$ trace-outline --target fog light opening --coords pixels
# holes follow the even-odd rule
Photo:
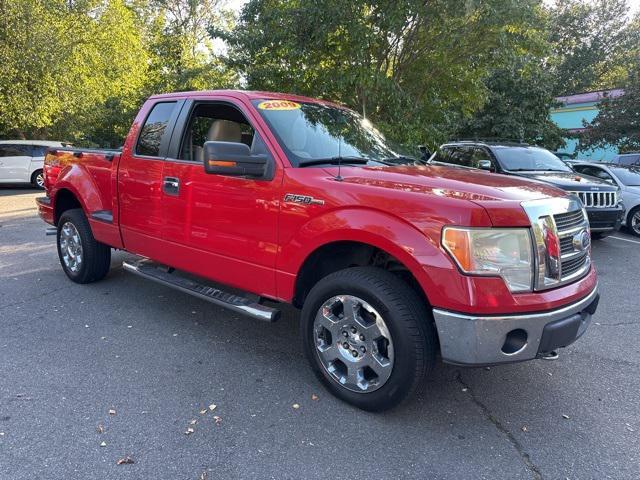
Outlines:
[[[527,343],[528,336],[526,331],[522,329],[515,329],[507,333],[505,341],[501,349],[502,352],[507,355],[512,355],[518,353],[524,349]]]

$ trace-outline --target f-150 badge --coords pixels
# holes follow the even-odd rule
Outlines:
[[[284,197],[284,202],[295,203],[306,205],[324,205],[324,200],[319,199],[315,199],[314,197],[302,195],[287,193]]]

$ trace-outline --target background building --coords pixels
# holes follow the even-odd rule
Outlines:
[[[556,109],[551,110],[550,115],[551,119],[560,127],[572,133],[584,130],[583,121],[590,122],[594,119],[598,112],[598,105],[601,100],[606,97],[615,98],[624,95],[624,90],[620,89],[609,90],[583,93],[567,96],[557,97],[556,100],[563,105]],[[612,159],[618,152],[617,148],[612,146],[607,148],[580,152],[576,155],[577,158],[588,159],[599,161]],[[566,146],[558,151],[574,154],[578,143],[577,139],[569,138],[565,138]]]

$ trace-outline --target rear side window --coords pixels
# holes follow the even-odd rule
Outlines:
[[[49,147],[46,146],[34,145],[30,147],[31,151],[30,155],[33,157],[44,157]]]
[[[136,154],[140,155],[156,157],[160,156],[160,147],[164,136],[167,132],[167,126],[176,106],[176,102],[163,102],[155,105],[148,116],[142,129],[139,136],[136,148]]]
[[[472,157],[474,150],[472,147],[459,147],[452,150],[448,160],[448,163],[461,166],[470,167],[472,166]]]
[[[0,146],[0,157],[28,156],[32,155],[28,152],[28,147],[24,145],[19,145],[5,144]]]

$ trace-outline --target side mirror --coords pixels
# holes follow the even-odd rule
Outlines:
[[[204,143],[204,166],[206,173],[223,175],[236,176],[264,177],[267,169],[268,159],[267,155],[251,155],[250,149],[246,144],[242,143],[218,141],[208,141]]]
[[[421,158],[423,161],[427,161],[431,157],[431,153],[426,146],[422,145],[421,144],[418,148],[421,153]]]
[[[489,160],[479,160],[478,164],[478,168],[482,170],[491,171],[492,171],[492,162]]]

